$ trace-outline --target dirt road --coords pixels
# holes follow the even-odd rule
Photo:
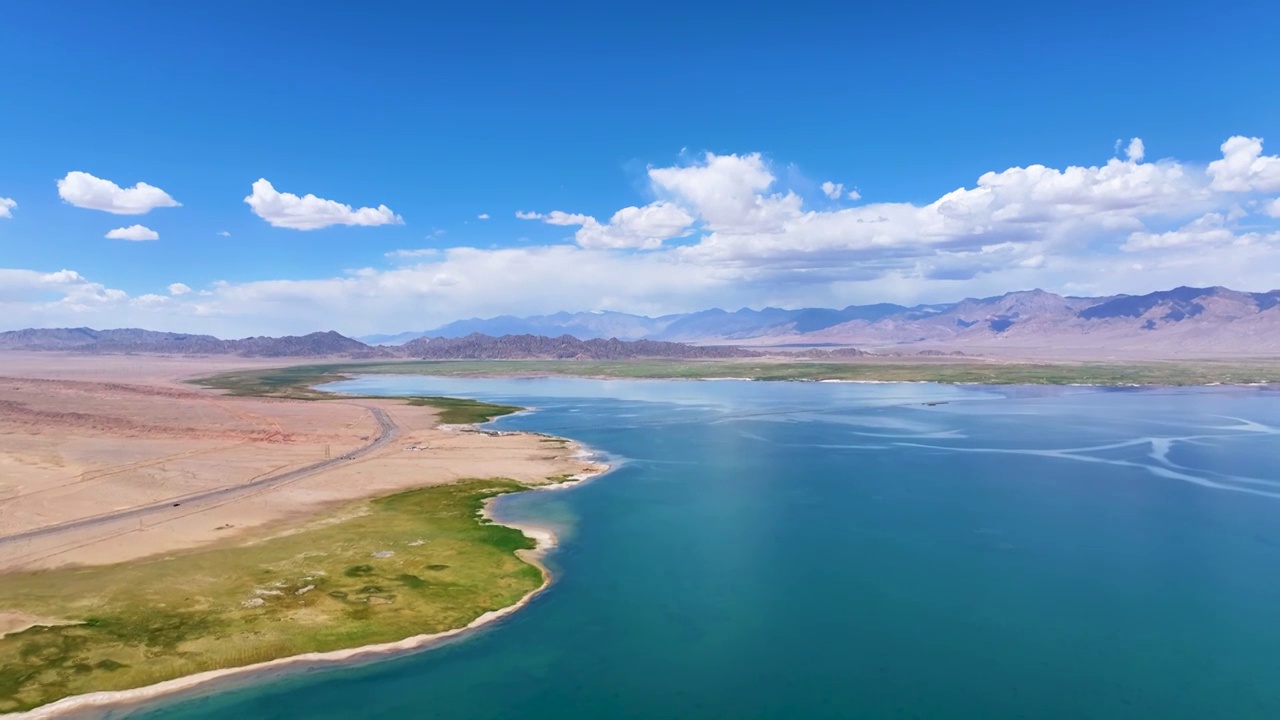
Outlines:
[[[378,407],[364,406],[379,426],[379,435],[366,445],[335,458],[328,459],[289,471],[267,476],[242,484],[213,489],[170,499],[163,502],[124,509],[0,537],[0,550],[41,539],[48,539],[63,534],[87,530],[106,529],[110,526],[118,526],[123,522],[155,522],[202,511],[258,493],[274,489],[361,458],[377,451],[389,444],[399,435],[399,427],[386,411]]]

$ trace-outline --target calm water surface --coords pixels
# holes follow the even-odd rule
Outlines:
[[[576,438],[619,461],[615,472],[572,490],[504,497],[499,514],[557,526],[566,540],[552,558],[558,582],[527,609],[462,643],[361,667],[317,671],[147,709],[128,717],[171,720],[423,718],[531,720],[574,718],[1280,718],[1280,393],[1259,389],[1130,390],[956,387],[925,385],[371,377],[340,384],[351,392],[459,395],[524,404],[538,411],[499,420],[497,428],[539,430]]]

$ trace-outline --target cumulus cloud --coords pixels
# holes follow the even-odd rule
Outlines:
[[[659,201],[641,207],[631,206],[617,211],[607,223],[602,223],[592,216],[555,211],[548,213],[524,213],[523,219],[538,219],[548,224],[562,226],[581,226],[575,234],[575,240],[582,248],[601,249],[654,249],[662,246],[664,241],[689,235],[692,231],[693,217],[673,202]]]
[[[1232,136],[1220,146],[1224,158],[1210,163],[1207,172],[1212,178],[1212,189],[1224,192],[1247,192],[1251,191],[1270,192],[1280,191],[1280,155],[1263,156],[1263,139],[1258,137]]]
[[[1133,138],[1127,147],[1126,152],[1126,156],[1129,161],[1135,163],[1142,162],[1145,156],[1145,145],[1141,138]]]
[[[1228,244],[1237,240],[1236,234],[1226,227],[1227,219],[1222,213],[1209,213],[1178,229],[1160,233],[1139,232],[1131,233],[1121,249],[1129,252],[1177,247],[1195,246],[1203,247]]]
[[[862,196],[858,190],[854,189],[855,190],[850,190],[847,194],[847,198],[851,200],[860,200]]]
[[[1038,165],[992,170],[927,203],[877,202],[842,208],[808,208],[759,154],[705,155],[668,167],[649,167],[644,200],[613,213],[607,221],[584,213],[519,211],[518,217],[573,229],[576,243],[496,249],[466,247],[407,249],[387,253],[392,268],[355,270],[334,277],[213,284],[200,292],[170,293],[167,302],[130,296],[73,272],[0,271],[0,322],[12,326],[60,324],[135,325],[227,335],[308,331],[328,327],[355,334],[438,324],[462,317],[597,308],[656,314],[722,306],[839,306],[869,302],[937,302],[1031,287],[1076,294],[1138,293],[1181,285],[1226,285],[1252,291],[1280,286],[1280,231],[1267,214],[1277,214],[1275,193],[1266,192],[1269,160],[1248,142],[1223,144],[1223,160],[1208,167],[1165,159],[1148,163],[1146,150],[1131,141],[1105,163],[1054,168]]]
[[[173,283],[167,286],[167,289],[170,294],[174,296],[181,296],[190,294],[192,290],[190,287],[182,283]]]
[[[437,248],[418,248],[416,249],[399,249],[385,253],[385,257],[396,259],[414,258],[438,255],[441,251]]]
[[[218,232],[217,235],[221,237],[230,237],[231,233],[228,231],[223,230]]]
[[[581,214],[568,213],[556,210],[544,215],[540,215],[538,219],[542,219],[547,224],[564,226],[583,225],[594,220],[589,216]]]
[[[776,181],[759,152],[746,155],[718,155],[708,152],[701,162],[693,165],[650,169],[648,174],[656,192],[692,209],[702,219],[709,230],[730,233],[769,233],[781,231],[786,223],[801,217],[802,199],[793,192],[764,194]]]
[[[127,293],[89,280],[76,271],[67,269],[47,273],[24,269],[0,269],[0,317],[5,317],[8,322],[8,329],[50,325],[38,318],[46,311],[63,320],[62,325],[81,312],[102,308],[128,297]]]
[[[8,198],[0,197],[0,218],[12,218],[12,210],[17,207],[16,201]]]
[[[490,219],[490,215],[486,213],[482,213],[478,215],[477,214],[477,219],[482,220],[486,220]]]
[[[123,215],[133,215],[144,214],[156,208],[181,206],[170,195],[161,189],[141,181],[129,188],[123,188],[110,180],[102,179],[82,171],[72,171],[57,182],[59,197],[73,206]]]
[[[377,226],[391,224],[403,224],[403,219],[386,206],[353,208],[349,205],[308,194],[304,196],[278,192],[267,179],[260,179],[252,184],[252,193],[243,199],[255,214],[274,226],[302,230],[313,230],[337,225],[360,226]]]
[[[653,249],[661,246],[664,241],[689,235],[694,218],[675,204],[661,201],[641,207],[630,206],[617,211],[605,225],[592,218],[585,218],[581,228],[574,236],[578,244],[585,248],[632,248]]]
[[[984,173],[973,186],[959,188],[927,204],[879,203],[828,211],[805,210],[794,193],[775,190],[776,178],[758,155],[736,156],[730,161],[710,155],[692,168],[650,170],[660,189],[671,189],[712,232],[685,253],[703,263],[728,263],[757,266],[757,273],[805,273],[820,278],[857,264],[857,272],[914,272],[920,256],[964,252],[1002,242],[1014,242],[1034,253],[1062,252],[1104,237],[1122,238],[1145,229],[1144,220],[1174,220],[1214,209],[1215,195],[1207,188],[1203,173],[1174,162],[1147,163],[1115,158],[1100,166],[1073,166],[1058,170],[1038,164]],[[738,173],[738,179],[726,178],[728,168]]]
[[[822,191],[829,199],[839,199],[844,192],[844,185],[841,183],[836,183],[829,181],[825,181],[821,186]]]
[[[1269,201],[1262,204],[1261,209],[1262,213],[1270,217],[1280,219],[1280,197]]]
[[[162,295],[148,293],[139,296],[133,300],[138,305],[144,307],[162,305],[169,302],[170,298]]]
[[[113,229],[106,233],[105,237],[109,239],[115,239],[131,241],[153,241],[159,239],[159,235],[156,231],[136,223],[135,225]]]

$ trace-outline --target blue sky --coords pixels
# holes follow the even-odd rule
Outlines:
[[[654,313],[711,307],[939,301],[1033,287],[1081,294],[1146,291],[1188,282],[1264,290],[1280,285],[1280,93],[1272,89],[1280,69],[1280,13],[1267,3],[1079,3],[698,5],[557,4],[439,8],[397,3],[121,3],[64,2],[15,4],[0,23],[0,66],[7,67],[0,121],[0,325],[136,325],[234,335],[334,329],[355,333],[421,328],[469,315],[598,309]],[[127,190],[142,181],[162,195],[112,195],[105,181]],[[246,203],[260,177],[277,193]],[[319,206],[292,198],[310,194],[340,204]]]

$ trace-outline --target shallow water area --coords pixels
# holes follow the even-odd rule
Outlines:
[[[622,462],[603,478],[567,489],[505,497],[494,504],[495,517],[554,529],[561,543],[548,559],[557,581],[527,608],[460,643],[374,664],[295,675],[140,709],[115,717],[214,720],[253,718],[896,718],[1131,718],[1280,717],[1280,627],[1273,620],[1280,597],[1280,474],[1273,464],[1280,430],[1280,393],[1266,388],[1135,389],[966,387],[914,384],[639,381],[545,378],[493,379],[366,376],[325,388],[352,393],[450,395],[536,407],[492,425],[567,436]]]

